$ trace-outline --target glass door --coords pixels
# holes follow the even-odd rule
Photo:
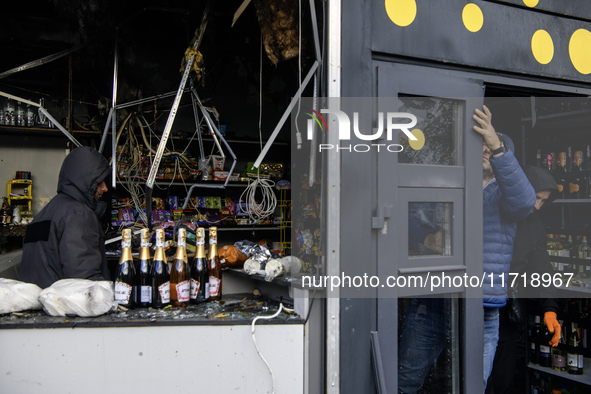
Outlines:
[[[453,393],[482,391],[483,317],[481,290],[469,279],[482,277],[482,138],[472,130],[474,109],[482,107],[484,94],[482,81],[459,77],[445,71],[415,66],[376,62],[377,109],[381,113],[412,114],[417,118],[412,130],[398,132],[398,142],[402,150],[397,154],[377,154],[378,183],[376,215],[373,226],[377,233],[377,263],[379,278],[387,278],[387,285],[378,289],[377,310],[377,333],[384,374],[383,382],[389,392]]]

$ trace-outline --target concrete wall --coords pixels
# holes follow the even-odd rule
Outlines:
[[[32,175],[32,191],[33,201],[32,208],[34,214],[38,213],[41,209],[56,193],[59,170],[66,155],[66,144],[67,140],[65,137],[33,136],[3,135],[0,140],[0,196],[7,196],[7,181],[15,178],[16,171],[30,171]]]

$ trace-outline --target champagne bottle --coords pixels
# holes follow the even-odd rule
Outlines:
[[[190,297],[192,303],[201,303],[207,301],[209,297],[209,273],[208,264],[206,259],[204,243],[205,243],[205,234],[204,229],[201,227],[197,229],[196,240],[196,253],[191,265],[190,271],[191,273],[191,293]]]
[[[222,283],[221,266],[217,250],[217,227],[209,227],[209,246],[207,259],[209,264],[209,300],[216,301],[221,299],[222,289]]]
[[[565,151],[560,151],[558,155],[557,173],[564,173],[568,172],[567,167],[567,152]]]
[[[137,280],[131,249],[131,229],[127,229],[122,230],[121,250],[121,254],[115,277],[115,283],[114,287],[115,295],[115,300],[118,304],[132,309],[136,303],[136,298]]]
[[[186,250],[186,229],[180,228],[177,234],[177,248],[170,275],[170,300],[173,306],[178,307],[185,307],[190,299],[190,270]]]
[[[144,307],[149,307],[152,303],[152,285],[151,276],[152,260],[150,254],[150,234],[149,229],[145,228],[141,230],[141,241],[139,255],[140,264],[139,269],[139,306]]]
[[[167,260],[164,249],[165,234],[163,229],[157,229],[155,235],[155,250],[151,273],[150,273],[152,289],[152,306],[158,308],[167,306],[170,302],[170,275]]]
[[[575,152],[573,167],[573,172],[579,172],[583,171],[583,164],[584,158],[583,153],[580,149]]]
[[[567,353],[567,357],[568,373],[573,374],[583,374],[583,356],[580,352],[581,345],[580,340],[580,330],[577,322],[571,322],[571,326],[569,342],[569,349]]]

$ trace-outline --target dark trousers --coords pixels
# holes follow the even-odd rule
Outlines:
[[[505,308],[501,308],[500,315],[499,340],[495,355],[492,372],[488,380],[485,394],[511,394],[514,382],[514,376],[517,366],[517,351],[518,325],[508,320]]]

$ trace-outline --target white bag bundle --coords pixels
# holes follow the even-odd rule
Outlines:
[[[82,317],[92,317],[101,315],[117,308],[117,304],[114,300],[114,295],[113,282],[109,281],[95,281],[84,279],[63,279],[54,283],[49,287],[43,290],[39,296],[39,300],[42,305],[45,312],[52,316],[59,316],[76,315]]]
[[[41,309],[41,305],[38,300],[38,297],[42,289],[38,286],[34,284],[23,282],[12,279],[0,278],[0,314],[16,312],[37,309]]]
[[[282,275],[300,273],[302,266],[302,260],[294,256],[287,256],[277,259],[272,259],[268,261],[265,267],[266,276],[265,280],[269,282],[277,277]]]

